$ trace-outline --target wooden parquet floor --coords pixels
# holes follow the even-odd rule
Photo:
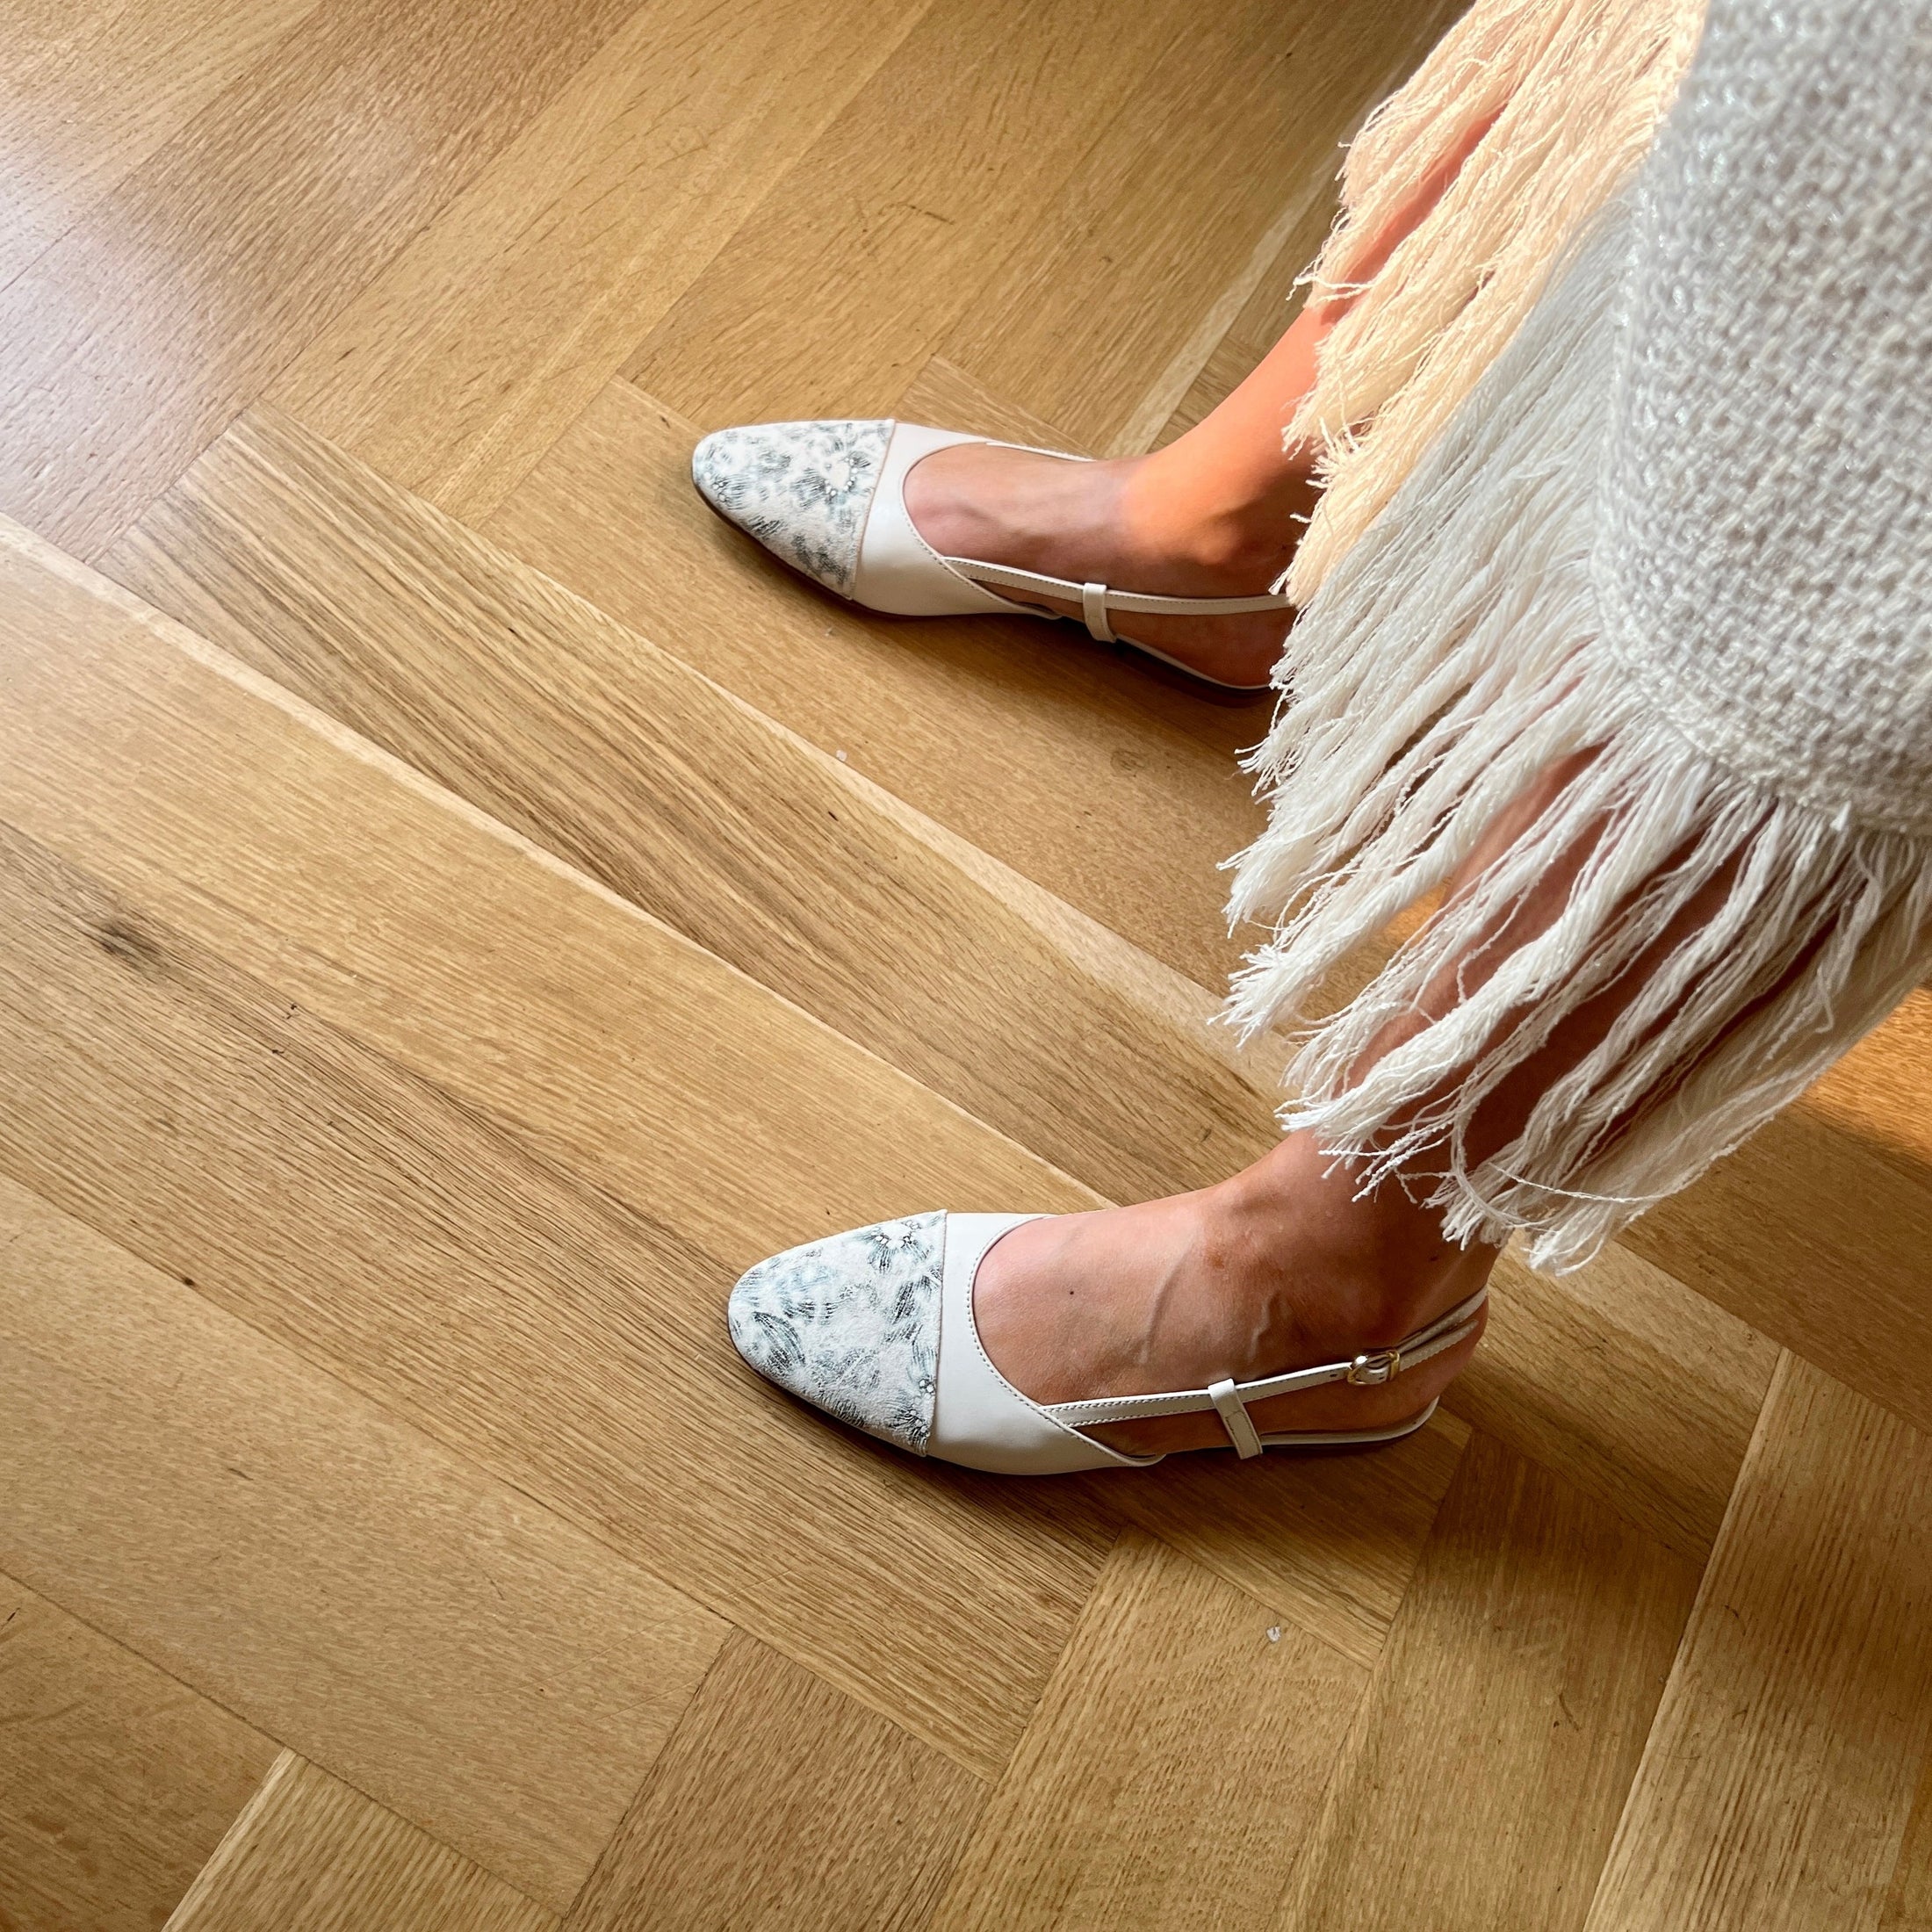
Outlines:
[[[1454,0],[21,0],[0,23],[0,1925],[9,1932],[1153,1931],[1240,1926],[1293,1932],[1925,1932],[1932,1906],[1932,997],[1922,992],[1781,1122],[1580,1276],[1551,1282],[1506,1262],[1486,1349],[1431,1428],[1390,1452],[1022,1484],[912,1464],[787,1404],[737,1363],[720,1305],[750,1260],[817,1232],[932,1205],[1063,1208],[1170,1191],[1222,1174],[1271,1138],[1274,1061],[1204,1027],[1229,962],[1215,866],[1256,824],[1231,754],[1260,729],[1061,628],[871,620],[786,575],[702,508],[685,473],[693,437],[731,420],[892,412],[1099,452],[1144,449],[1201,415],[1265,350],[1330,211],[1336,145],[1445,24]]]

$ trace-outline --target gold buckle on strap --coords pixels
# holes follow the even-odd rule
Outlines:
[[[1355,1356],[1344,1378],[1348,1383],[1358,1386],[1377,1386],[1388,1382],[1402,1367],[1400,1349],[1391,1348],[1360,1353]]]

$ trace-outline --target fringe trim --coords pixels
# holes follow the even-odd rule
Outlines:
[[[1761,1125],[1888,1012],[1932,966],[1932,843],[1860,828],[1737,778],[1654,713],[1604,638],[1589,566],[1629,216],[1616,202],[1374,528],[1340,564],[1293,631],[1277,681],[1294,696],[1249,763],[1273,804],[1269,829],[1236,864],[1231,912],[1275,926],[1236,983],[1229,1017],[1245,1029],[1301,1022],[1329,971],[1467,860],[1494,818],[1556,759],[1596,754],[1532,826],[1417,933],[1351,1002],[1308,1030],[1287,1078],[1300,1094],[1280,1118],[1361,1164],[1365,1189],[1396,1174],[1444,1209],[1453,1239],[1499,1241],[1525,1230],[1532,1265],[1558,1271],[1579,1265],[1652,1202],[1679,1189]],[[1702,890],[1729,873],[1719,910],[1665,955],[1604,1043],[1540,1098],[1516,1142],[1472,1166],[1467,1137],[1481,1105],[1577,1007],[1624,977]],[[1498,928],[1526,889],[1576,851],[1588,853],[1564,912],[1444,1015],[1353,1081],[1351,1072],[1380,1030]]]
[[[1534,304],[1553,262],[1645,154],[1696,45],[1705,0],[1478,0],[1402,89],[1374,112],[1352,147],[1344,170],[1344,213],[1308,278],[1323,295],[1353,294],[1353,305],[1321,347],[1315,385],[1287,429],[1287,442],[1316,445],[1323,493],[1285,583],[1296,605],[1306,606],[1334,565],[1374,519]],[[1453,180],[1373,275],[1359,282],[1365,256],[1403,219],[1403,208],[1452,168]],[[1489,127],[1458,165],[1474,133]]]

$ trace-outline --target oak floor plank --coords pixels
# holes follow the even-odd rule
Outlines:
[[[474,520],[491,510],[622,364],[777,178],[903,39],[926,0],[675,1],[644,7],[528,127],[314,342],[275,385],[270,398],[387,476],[458,515]]]
[[[1270,1103],[1198,1042],[1078,971],[1017,913],[864,797],[849,769],[774,726],[672,657],[336,451],[278,412],[264,410],[239,421],[110,557],[116,576],[201,633],[856,1041],[1113,1199],[1143,1198],[1215,1180],[1244,1164],[1275,1136]]]
[[[9,1576],[0,1575],[0,1926],[34,1932],[152,1932],[180,1898],[274,1760],[276,1746],[249,1726]],[[0,1476],[0,1509],[8,1508],[11,1481]]]
[[[1921,1177],[1932,1170],[1932,1108],[1925,1104],[1932,1088],[1932,985],[1921,985],[1908,996],[1879,1028],[1855,1046],[1806,1092],[1806,1110],[1856,1138],[1881,1160],[1909,1175]]]
[[[680,1237],[742,1267],[790,1240],[961,1195],[1073,1208],[1094,1203],[1089,1192],[649,917],[27,533],[0,525],[0,669],[11,703],[0,710],[0,817],[113,887],[126,888],[228,965],[299,994],[299,1012],[339,1027],[467,1104],[499,1116]]]
[[[1467,1447],[1337,1765],[1320,1827],[1275,1923],[1296,1932],[1385,1932],[1425,1925],[1433,1932],[1566,1932],[1581,1926],[1692,1600],[1698,1572],[1608,1510],[1477,1432]]]
[[[1878,1920],[1878,1932],[1932,1932],[1932,1754],[1928,1752]]]
[[[1932,1431],[1932,1324],[1927,1321],[1927,1256],[1932,1253],[1932,1164],[1919,1160],[1907,1135],[1847,1128],[1840,1103],[1827,1111],[1802,1098],[1686,1191],[1658,1204],[1621,1237],[1631,1250],[1909,1423]],[[1863,1042],[1836,1078],[1842,1092],[1873,1067],[1894,1090],[1914,1095],[1921,1119],[1932,1097],[1932,1056],[1921,1053],[1922,1032],[1915,1003]]]
[[[559,1908],[568,1904],[725,1636],[724,1625],[656,1578],[432,1443],[266,1337],[1,1178],[0,1244],[8,1260],[0,1309],[0,1460],[8,1470],[0,1542],[7,1564],[105,1632],[529,1893]]]
[[[998,271],[938,344],[939,352],[991,389],[1058,423],[1095,450],[1128,454],[1150,443],[1222,329],[1212,323],[1230,291],[1235,308],[1292,235],[1323,233],[1334,217],[1337,145],[1372,105],[1425,51],[1457,9],[1456,0],[1360,0],[1348,7],[1284,7],[1276,0],[1236,0],[1193,11],[1138,76],[1137,85],[1076,165],[1042,198]]]
[[[1335,220],[1336,195],[1332,184],[1327,196],[1309,195],[1284,227],[1281,244],[1254,279],[1226,328],[1202,359],[1166,420],[1152,439],[1154,446],[1168,443],[1208,415],[1251,371],[1287,328],[1301,306],[1300,277],[1314,260]],[[1338,173],[1338,155],[1329,171]]]
[[[891,620],[843,603],[790,573],[709,510],[688,481],[693,426],[625,383],[609,386],[485,525],[483,533],[898,797],[1191,978],[1217,987],[1239,954],[1225,935],[1220,861],[1245,844],[1263,821],[1233,754],[1265,729],[1265,709],[1221,706],[1165,681],[1070,626],[1017,618]]]
[[[739,1633],[731,1638],[565,1922],[567,1932],[708,1932],[727,1925],[735,1932],[912,1932],[925,1925],[985,1797],[983,1783],[795,1664]]]
[[[1084,1206],[1092,1195],[694,947],[461,807],[29,537],[0,554],[0,730],[18,734],[0,764],[10,952],[0,984],[0,1166],[155,1265],[325,1363],[432,1434],[978,1771],[1005,1763],[1113,1535],[1078,1499],[922,1467],[829,1427],[752,1377],[730,1350],[720,1308],[737,1269],[789,1240],[949,1199]]]
[[[1099,1477],[1094,1487],[1124,1516],[1366,1669],[1379,1656],[1469,1434],[1467,1424],[1441,1411],[1424,1430],[1376,1454],[1272,1454],[1251,1463],[1218,1453],[1179,1456],[1128,1481]]]
[[[0,381],[0,509],[81,554],[98,554],[479,166],[523,127],[638,4],[629,0],[339,0],[309,15],[0,293],[0,337],[9,347]]]
[[[167,1924],[166,1932],[551,1932],[555,1916],[292,1752],[284,1752]]]
[[[1611,1245],[1585,1266],[1560,1280],[1538,1274],[1506,1251],[1494,1275],[1490,1319],[1476,1363],[1451,1389],[1448,1404],[1466,1420],[1612,1506],[1666,1546],[1701,1566],[1714,1541],[1776,1366],[1777,1344],[1621,1245]]]
[[[4,63],[0,63],[0,176],[9,190],[0,210],[0,288],[9,283],[54,241],[89,215],[94,203],[314,9],[319,0],[251,0],[215,10],[189,0],[64,0],[39,12],[18,4],[7,10]]]
[[[941,355],[928,358],[899,400],[896,415],[905,421],[960,429],[999,440],[1082,454],[1093,452],[1073,434],[992,390]]]
[[[1149,0],[1126,10],[1095,0],[934,0],[909,35],[785,175],[625,364],[626,375],[705,429],[746,421],[890,415],[899,394],[1014,249],[1040,209],[1114,121],[1138,98],[1146,74],[1170,64],[1185,36],[1200,32],[1201,11],[1182,0]]]
[[[1783,1360],[1673,1672],[1589,1919],[1590,1932],[1631,1932],[1667,1921],[1688,1932],[1788,1932],[1828,1925],[1836,1932],[1867,1932],[1878,1926],[1932,1749],[1932,1440],[1793,1356]],[[1914,1880],[1908,1871],[1894,1896],[1904,1911]]]
[[[1364,1679],[1360,1669],[1158,1541],[1129,1532],[1116,1549],[1006,1776],[998,1784],[933,1923],[933,1932],[1099,1932],[1116,1927],[1214,1928],[1262,1922],[1303,1845]]]

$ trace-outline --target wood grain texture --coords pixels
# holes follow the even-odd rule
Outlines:
[[[1921,1177],[1932,1170],[1932,1113],[1924,1103],[1932,1082],[1932,986],[1921,986],[1908,996],[1878,1029],[1860,1042],[1815,1083],[1804,1098],[1806,1112],[1859,1138],[1879,1158],[1908,1174]]]
[[[844,1932],[856,1927],[900,1932],[923,1928],[984,1800],[984,1786],[941,1755],[757,1642],[738,1634],[729,1641],[566,1921],[567,1932],[627,1932],[647,1924],[655,1932]]]
[[[1331,184],[1328,193],[1308,193],[1285,227],[1280,247],[1251,282],[1234,315],[1200,364],[1152,441],[1153,446],[1164,445],[1206,416],[1250,373],[1284,334],[1298,312],[1302,299],[1297,280],[1312,262],[1335,220],[1335,196]]]
[[[924,364],[899,400],[897,415],[905,421],[956,429],[1004,441],[1084,454],[1094,453],[1071,432],[998,393],[941,356],[934,356]]]
[[[1905,1834],[1879,1914],[1878,1932],[1932,1932],[1932,1754],[1928,1754]]]
[[[1093,0],[934,0],[912,31],[772,190],[624,366],[643,387],[707,429],[745,421],[884,415],[1013,250],[1017,229],[1064,180],[1201,17],[1181,0],[1150,0],[1128,10]]]
[[[1130,1532],[1119,1545],[933,1921],[934,1932],[1096,1932],[1123,1926],[1203,1928],[1263,1922],[1313,1824],[1332,1761],[1361,1688],[1361,1670],[1248,1597],[1151,1539]]]
[[[17,4],[6,11],[4,61],[0,63],[0,174],[8,190],[0,211],[0,288],[9,283],[54,242],[85,219],[102,195],[194,117],[315,7],[318,0],[249,0],[215,10],[192,0],[67,0],[38,9]]]
[[[1291,236],[1323,232],[1335,213],[1332,179],[1339,142],[1390,84],[1419,59],[1458,9],[1455,0],[1365,0],[1346,7],[1287,11],[1274,0],[1236,0],[1179,19],[1100,133],[1044,197],[994,277],[938,344],[940,352],[995,391],[1068,427],[1081,440],[1108,453],[1129,453],[1149,444],[1221,331],[1200,332],[1225,302],[1236,311]],[[1212,193],[1188,193],[1180,184],[1214,184]],[[643,370],[643,386],[664,393]]]
[[[1494,1275],[1489,1323],[1475,1361],[1447,1397],[1457,1414],[1625,1515],[1647,1534],[1700,1566],[1715,1539],[1777,1361],[1776,1344],[1624,1247],[1612,1245],[1584,1267],[1559,1280],[1536,1274],[1507,1251]]]
[[[567,1906],[724,1639],[724,1626],[652,1576],[439,1447],[219,1308],[7,1181],[0,1179],[0,1247],[8,1259],[0,1312],[0,1458],[8,1470],[1,1560],[141,1654],[540,1900]]]
[[[708,509],[688,482],[693,426],[622,383],[610,386],[484,528],[486,534],[783,724],[1168,964],[1207,985],[1219,984],[1238,952],[1224,937],[1219,861],[1245,844],[1263,822],[1232,754],[1262,728],[1259,714],[1215,704],[1158,679],[1072,627],[1022,618],[894,620],[870,616],[794,576]]]
[[[1200,1045],[1198,1025],[1181,1032],[1069,964],[1060,950],[868,797],[853,773],[735,701],[687,667],[271,411],[239,422],[112,555],[115,574],[200,632],[778,992],[1112,1199],[1138,1199],[1221,1179],[1274,1141],[1271,1104]]]
[[[550,1932],[556,1917],[292,1752],[284,1752],[169,1922],[165,1932]]]
[[[0,508],[83,554],[98,554],[481,163],[518,133],[635,8],[636,0],[432,0],[400,8],[385,0],[342,0],[311,13],[197,118],[103,198],[90,220],[66,234],[0,293],[0,336],[10,347],[0,380]]]
[[[1783,1359],[1642,1761],[1589,1921],[1590,1932],[1624,1932],[1668,1921],[1691,1932],[1791,1932],[1824,1926],[1847,1932],[1878,1927],[1932,1748],[1932,1441],[1799,1359]]]
[[[167,1916],[275,1759],[275,1745],[242,1721],[9,1576],[0,1576],[0,1926],[35,1932],[149,1932]],[[11,1473],[0,1479],[0,1509],[11,1511]]]
[[[1275,1453],[1249,1463],[1222,1454],[1180,1455],[1128,1481],[1096,1477],[1094,1491],[1123,1515],[1366,1669],[1378,1657],[1470,1432],[1459,1419],[1441,1411],[1426,1429],[1374,1455]]]
[[[1932,1253],[1932,1170],[1890,1141],[1851,1131],[1803,1098],[1688,1189],[1654,1208],[1622,1237],[1631,1250],[1916,1427],[1932,1431],[1932,1325],[1926,1318],[1927,1256]],[[1881,1026],[1858,1050],[1876,1062],[1890,1059],[1897,1039],[1902,1050],[1893,1063],[1907,1091],[1932,1093],[1932,1067],[1917,1061],[1909,1015],[1897,1033]]]
[[[1425,1925],[1437,1932],[1561,1932],[1581,1926],[1692,1598],[1697,1572],[1609,1510],[1478,1433],[1467,1450],[1337,1768],[1320,1827],[1276,1923],[1298,1932],[1359,1932]]]
[[[752,1376],[729,1348],[720,1308],[736,1270],[789,1240],[953,1197],[1078,1206],[1091,1195],[675,936],[323,728],[87,573],[59,574],[27,539],[0,576],[0,729],[18,729],[22,756],[0,755],[0,812],[71,848],[10,842],[0,1164],[157,1265],[313,1355],[431,1433],[977,1770],[1004,1763],[1092,1582],[1112,1532],[1075,1502],[917,1465],[830,1428]],[[109,885],[73,871],[73,861],[107,867]]]
[[[892,51],[922,10],[926,0],[675,1],[644,7],[465,191],[311,343],[272,390],[272,399],[387,475],[456,514],[474,519],[492,509],[624,361],[788,166]]]

